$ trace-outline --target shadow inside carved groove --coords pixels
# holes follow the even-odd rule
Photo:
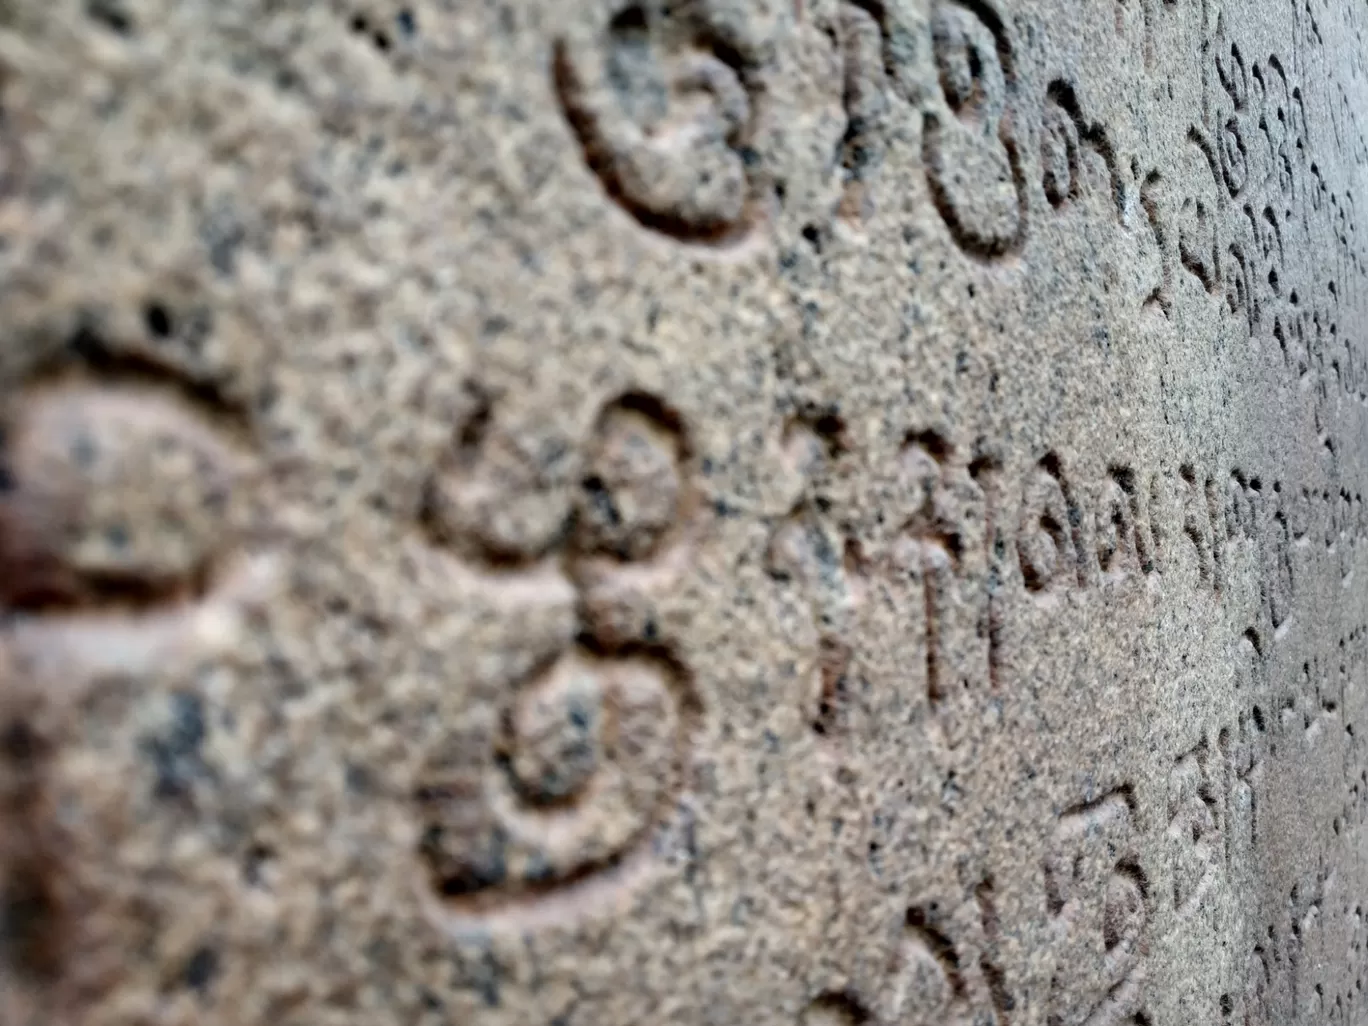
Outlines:
[[[995,886],[991,877],[985,877],[974,890],[985,947],[980,959],[980,967],[1000,1026],[1007,1026],[1014,1003],[1001,962],[1000,942],[1001,938],[1001,921],[998,909]]]
[[[909,963],[917,970],[916,975],[925,975],[919,964],[924,959],[929,959],[949,991],[947,997],[953,1000],[963,999],[968,991],[961,973],[960,960],[953,943],[945,934],[931,924],[927,910],[913,906],[905,913],[905,941],[910,947]]]
[[[1231,197],[1236,197],[1243,191],[1249,175],[1249,157],[1239,120],[1232,116],[1223,127],[1220,138],[1220,162],[1222,178]]]
[[[63,936],[59,927],[62,914],[51,869],[48,864],[20,862],[5,866],[3,889],[0,893],[0,925],[4,942],[0,953],[21,979],[42,985],[50,985],[59,978],[65,960]]]
[[[1180,217],[1179,240],[1179,253],[1182,266],[1195,276],[1209,294],[1215,295],[1220,287],[1218,264],[1216,231],[1213,212],[1199,199],[1189,198],[1184,199]]]
[[[1134,473],[1129,467],[1111,466],[1103,485],[1102,504],[1096,520],[1097,558],[1099,568],[1104,577],[1119,579],[1136,572],[1152,573],[1153,567],[1148,540],[1141,532],[1142,514]]]
[[[831,523],[828,500],[820,492],[833,467],[848,452],[851,442],[844,419],[831,412],[813,412],[787,421],[781,440],[785,469],[796,478],[798,492],[787,515],[774,528],[765,550],[764,568],[769,577],[783,587],[787,599],[801,609],[800,619],[805,629],[801,643],[811,684],[805,690],[804,712],[811,730],[828,754],[840,753],[856,730],[870,684],[857,658],[852,638],[869,583],[872,561],[860,541]]]
[[[833,992],[822,995],[812,1002],[801,1014],[798,1021],[799,1026],[863,1026],[873,1020],[871,1014],[855,997],[843,992]]]
[[[8,823],[6,831],[0,838],[0,958],[20,982],[42,988],[52,986],[61,978],[73,925],[61,870],[61,849],[51,822],[50,801],[44,787],[44,777],[54,746],[40,730],[31,725],[31,710],[9,703],[4,715],[9,719],[0,729],[0,809]]]
[[[1080,162],[1078,129],[1068,110],[1058,103],[1048,100],[1042,116],[1041,157],[1044,190],[1049,203],[1057,208],[1080,197]]]
[[[852,652],[848,647],[835,637],[823,637],[820,642],[818,665],[820,687],[815,715],[811,724],[812,730],[822,739],[833,740],[843,735],[850,713],[848,707],[852,704],[854,683],[850,674]]]
[[[1168,810],[1169,822],[1166,834],[1173,864],[1173,908],[1183,914],[1191,914],[1213,884],[1222,845],[1220,815],[1216,800],[1215,762],[1208,743],[1204,740],[1176,761],[1168,780]]]
[[[762,194],[753,144],[759,113],[758,67],[754,59],[692,7],[671,8],[650,0],[622,5],[597,41],[591,44],[567,38],[558,39],[553,46],[553,82],[561,107],[589,165],[610,197],[646,227],[685,242],[721,246],[743,240],[762,215]]]
[[[901,526],[890,554],[897,578],[912,588],[911,599],[922,615],[926,699],[943,731],[945,743],[954,748],[963,738],[967,721],[964,714],[982,684],[992,691],[997,685],[994,647],[1001,636],[988,585],[993,546],[989,494],[995,489],[996,459],[981,453],[966,465],[949,439],[934,431],[908,432],[898,458]]]

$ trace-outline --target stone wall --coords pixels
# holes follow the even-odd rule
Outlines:
[[[1368,348],[1368,257],[1357,207],[1368,200],[1368,7],[1343,0],[6,0],[0,22],[0,1022],[22,1024],[1163,1026],[1368,1022]]]

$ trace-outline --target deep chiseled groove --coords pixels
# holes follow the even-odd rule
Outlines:
[[[935,9],[959,7],[975,18],[992,37],[995,56],[1002,74],[1004,94],[994,139],[1004,150],[1015,200],[1014,213],[1015,225],[1008,234],[983,234],[971,225],[958,207],[947,186],[955,175],[943,151],[942,134],[952,130],[935,111],[929,109],[923,114],[922,157],[932,201],[958,247],[969,256],[982,261],[993,261],[1020,252],[1028,233],[1028,191],[1024,164],[1013,121],[1017,90],[1016,71],[1012,49],[1004,24],[993,8],[980,0],[939,0]],[[960,117],[960,107],[982,103],[981,67],[970,67],[977,81],[970,97],[951,97],[943,64],[940,71],[943,97],[954,117]],[[938,64],[942,63],[941,50],[949,42],[933,28],[933,44]]]
[[[641,826],[626,844],[599,858],[583,862],[568,871],[550,874],[541,879],[519,879],[516,888],[505,887],[505,878],[464,884],[464,878],[444,877],[432,866],[428,876],[437,902],[433,914],[455,930],[480,925],[538,923],[571,918],[626,891],[647,872],[652,855],[653,838],[672,828],[676,806],[691,786],[692,750],[702,723],[703,708],[683,666],[663,648],[639,646],[613,652],[613,660],[648,658],[666,668],[663,676],[678,717],[667,781],[653,808],[643,813]],[[572,802],[566,808],[574,810],[579,806]],[[420,857],[427,859],[420,846]]]
[[[986,877],[975,890],[986,947],[981,959],[981,968],[990,993],[997,1016],[997,1026],[1008,1026],[1010,1013],[1014,1010],[1015,1002],[1007,986],[1006,975],[1000,963],[1001,922],[996,903],[994,881]]]
[[[1009,127],[1010,118],[1004,114],[999,136],[1001,143],[1005,148],[1017,197],[1017,227],[1011,235],[1004,237],[982,235],[967,225],[957,210],[941,179],[947,172],[944,158],[940,150],[939,133],[943,128],[937,115],[929,112],[925,115],[923,139],[923,158],[927,167],[936,173],[927,176],[933,202],[958,246],[970,256],[987,261],[995,260],[1017,253],[1024,244],[1028,231],[1025,175],[1019,149]]]
[[[1119,222],[1124,222],[1126,200],[1124,183],[1115,150],[1102,123],[1095,121],[1090,122],[1085,118],[1074,85],[1066,79],[1054,79],[1046,88],[1047,99],[1057,104],[1071,119],[1078,134],[1080,142],[1092,148],[1102,160],[1108,171],[1110,195]]]
[[[911,907],[905,914],[904,928],[907,934],[922,943],[932,956],[945,976],[955,1000],[963,1000],[968,992],[961,968],[960,958],[951,939],[933,924],[927,910],[919,907]]]
[[[744,169],[746,195],[740,216],[732,222],[698,223],[678,210],[668,211],[655,209],[633,196],[625,184],[618,166],[622,157],[614,152],[598,123],[598,117],[584,98],[594,87],[584,81],[576,68],[569,42],[558,38],[552,45],[552,84],[563,114],[579,146],[584,161],[602,185],[609,198],[644,227],[681,242],[716,248],[727,248],[743,242],[762,217],[762,197],[753,173],[748,167]],[[695,39],[736,74],[745,87],[746,65],[738,51],[714,32],[698,31]],[[742,141],[732,149],[737,160],[745,164],[754,159],[748,141]],[[749,116],[753,125],[757,113],[752,110]]]
[[[116,346],[91,328],[80,328],[68,341],[65,354],[60,354],[32,376],[31,384],[36,386],[59,380],[69,374],[88,375],[99,382],[114,385],[139,385],[165,390],[179,397],[232,439],[240,442],[250,440],[253,432],[251,413],[246,403],[231,394],[221,382],[206,378],[191,378],[148,355]]]
[[[1172,318],[1172,276],[1169,253],[1169,235],[1163,223],[1155,191],[1163,181],[1161,174],[1158,170],[1151,170],[1146,176],[1140,188],[1139,201],[1149,223],[1160,252],[1160,281],[1146,298],[1144,306],[1157,305],[1165,318]]]
[[[1083,531],[1083,511],[1065,474],[1061,456],[1052,450],[1041,458],[1039,465],[1058,485],[1064,498],[1069,524],[1061,525],[1071,543],[1072,553],[1070,558],[1079,587],[1084,588],[1088,587],[1088,566],[1085,556],[1086,549]]]
[[[64,351],[32,370],[0,429],[0,445],[19,445],[17,420],[24,409],[80,426],[68,457],[88,480],[68,488],[95,488],[100,475],[90,469],[101,449],[132,441],[134,453],[147,455],[180,436],[195,453],[196,472],[206,478],[196,512],[222,518],[233,483],[246,479],[246,468],[255,461],[250,412],[217,381],[191,379],[146,354],[122,350],[86,327],[73,334]],[[45,481],[62,476],[49,470],[47,479],[16,480],[21,456],[8,447],[0,456],[0,562],[7,568],[0,590],[0,606],[11,612],[40,617],[115,611],[142,615],[184,606],[207,598],[224,578],[237,552],[220,537],[199,539],[210,546],[177,567],[70,566],[53,531],[62,511],[73,517],[92,500],[79,492],[60,500],[45,498]],[[103,528],[110,548],[127,551],[129,523],[120,517]],[[97,428],[127,429],[130,418],[145,425],[148,435],[111,430],[105,438]]]

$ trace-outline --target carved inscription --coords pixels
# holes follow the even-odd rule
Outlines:
[[[1052,207],[1059,208],[1081,196],[1087,183],[1098,169],[1101,173],[1101,185],[1119,219],[1125,216],[1125,188],[1113,149],[1103,125],[1086,120],[1072,83],[1058,78],[1048,86],[1042,116],[1041,152],[1042,184],[1047,199]],[[1091,165],[1094,161],[1101,167],[1095,170]]]
[[[4,582],[7,605],[76,605],[99,601],[101,591],[166,592],[169,600],[210,574],[228,528],[230,494],[246,463],[236,449],[181,400],[150,388],[73,382],[39,389],[25,398],[10,433],[8,469],[17,486],[6,504],[7,566],[28,565]]]
[[[1027,236],[1027,203],[1022,159],[1013,121],[1016,81],[1013,53],[1004,24],[992,8],[978,0],[939,0],[932,7],[932,39],[939,86],[939,101],[927,107],[924,114],[923,157],[934,202],[956,243],[966,252],[981,259],[995,259],[1017,251]]]
[[[813,731],[831,752],[849,735],[857,719],[864,682],[859,672],[853,640],[863,593],[864,564],[857,543],[844,535],[823,511],[826,501],[820,494],[822,481],[841,451],[841,425],[833,418],[818,418],[814,421],[798,419],[788,424],[783,441],[785,459],[799,484],[799,496],[772,535],[766,555],[766,571],[783,588],[786,603],[798,609],[793,626],[795,649],[806,654],[806,715]]]
[[[1047,100],[1042,116],[1041,154],[1042,182],[1047,199],[1053,207],[1059,208],[1078,196],[1080,189],[1080,143],[1077,126],[1069,111],[1051,95]]]
[[[247,552],[250,510],[243,500],[255,478],[255,463],[241,435],[235,412],[202,398],[178,377],[155,368],[126,368],[113,354],[101,351],[98,367],[75,366],[63,377],[33,383],[6,411],[0,472],[0,606],[10,614],[0,632],[0,654],[19,664],[34,686],[67,696],[77,695],[111,673],[156,672],[231,648],[240,613],[265,595],[270,559]]]
[[[876,184],[924,174],[931,205],[903,225],[906,263],[841,264],[846,236],[797,266],[816,281],[803,301],[806,377],[843,401],[790,420],[781,446],[800,493],[776,502],[764,471],[713,507],[735,530],[701,556],[702,475],[754,452],[716,424],[705,461],[677,409],[645,391],[614,395],[555,438],[499,419],[523,398],[479,393],[431,475],[405,554],[427,589],[390,590],[405,673],[388,678],[336,661],[355,692],[429,688],[417,751],[400,753],[405,840],[426,907],[462,940],[430,970],[485,956],[491,1009],[504,972],[531,995],[506,1002],[506,1021],[607,1021],[615,1007],[684,1022],[706,979],[685,996],[617,992],[601,966],[658,926],[672,946],[642,980],[697,956],[762,952],[783,1014],[804,1025],[1150,1026],[1149,1012],[1231,1024],[1359,1021],[1364,987],[1323,970],[1368,958],[1362,897],[1327,868],[1346,851],[1359,858],[1368,821],[1368,763],[1361,719],[1368,635],[1356,614],[1367,517],[1357,484],[1368,372],[1360,331],[1368,270],[1355,215],[1368,154],[1349,77],[1323,52],[1341,43],[1362,77],[1361,4],[1293,0],[1287,56],[1276,15],[1241,36],[1238,5],[1212,0],[1110,0],[1057,26],[1041,4],[969,0],[823,0],[845,115],[836,143],[806,138],[807,109],[772,134],[766,118],[811,71],[752,32],[750,5],[716,0],[605,0],[586,15],[501,9],[509,36],[544,18],[559,137],[589,170],[618,226],[684,246],[672,287],[745,307],[720,328],[749,344],[782,295],[767,253],[733,279],[691,258],[758,237],[772,197],[794,209],[836,179],[846,227],[871,223]],[[166,674],[232,648],[239,616],[262,591],[250,544],[263,508],[246,419],[196,384],[140,362],[49,368],[7,398],[0,416],[0,668],[61,694],[116,676]],[[720,769],[735,821],[708,825],[722,853],[698,864],[695,925],[670,906],[624,928],[536,938],[531,927],[615,914],[692,835],[689,804],[712,770],[695,752],[706,710],[681,635],[703,573],[735,587],[709,630],[781,634],[753,650],[780,666],[717,683],[719,693],[793,678],[813,748],[842,755],[842,819],[762,804],[803,798],[801,774],[752,780],[745,752]],[[30,172],[65,152],[60,104],[30,125],[14,113],[43,91],[38,57],[5,27],[0,184],[17,322],[42,298],[26,274],[80,246],[30,246],[20,230],[122,190],[70,188],[64,169]],[[828,970],[821,918],[887,908],[872,963],[883,990],[800,988],[806,958]],[[1064,399],[1056,425],[1048,384],[1027,396],[1010,380],[1049,325],[1089,316],[1097,345],[1074,365],[1051,351]],[[874,880],[797,863],[801,830],[845,832],[868,810],[889,846],[868,842]],[[870,308],[822,338],[821,293],[887,304],[886,283],[915,278],[896,341]],[[384,19],[407,39],[431,24],[432,48],[404,45],[392,68],[418,77],[449,36],[439,6]],[[32,909],[23,866],[1,866],[0,949],[22,945]],[[86,12],[105,27],[92,66],[116,73],[143,24],[102,0]],[[521,92],[480,73],[462,81],[459,110],[520,111]],[[1140,26],[1146,77],[1086,66],[1116,36]],[[762,408],[771,370],[748,349],[711,382],[752,380],[743,410]],[[1182,669],[1184,689],[1124,685],[1128,657]],[[1025,805],[1058,793],[1060,772],[1078,772],[1080,802],[1042,823]],[[941,904],[902,891],[954,862],[962,888]],[[319,982],[337,1016],[377,998],[360,974],[343,989]],[[868,679],[902,674],[925,688],[879,707]],[[301,194],[360,133],[334,133],[320,167],[298,160]],[[157,737],[146,745],[158,771],[200,758]],[[2,770],[30,760],[32,737],[3,730]],[[759,8],[782,30],[818,3],[786,0]],[[177,693],[183,735],[205,734],[199,697]],[[1092,434],[1077,409],[1110,389],[1118,399]],[[1047,270],[1080,313],[1020,285]],[[201,997],[219,957],[205,947],[185,970]],[[1160,925],[1214,964],[1176,967]],[[1157,731],[1133,729],[1155,696],[1177,699]],[[401,996],[457,1021],[469,1010],[424,992]],[[1170,317],[1116,330],[1123,301]],[[638,300],[631,268],[607,271],[624,309]],[[359,12],[351,27],[387,53],[395,39]],[[110,118],[123,103],[113,79],[87,91]],[[1000,895],[977,859],[1002,859],[1012,884]],[[194,1016],[161,992],[150,1003],[167,1021]],[[1191,1004],[1145,988],[1207,985]],[[1251,450],[1267,454],[1260,475],[1226,461]],[[387,921],[361,955],[388,959]],[[49,193],[30,209],[16,201],[32,180]],[[566,395],[597,386],[586,359]],[[1027,249],[1030,214],[1055,220]],[[472,275],[472,309],[498,293]],[[891,848],[937,864],[891,867]],[[420,136],[431,107],[419,96],[410,111]],[[785,741],[755,722],[741,740]],[[969,258],[969,273],[940,259],[952,246]],[[275,244],[273,224],[239,231]],[[927,246],[921,217],[946,226]],[[275,84],[314,101],[289,73]],[[882,651],[860,649],[887,622]]]
[[[1023,489],[1018,539],[1018,552],[1023,580],[1029,591],[1040,593],[1086,585],[1086,573],[1083,565],[1078,527],[1081,522],[1079,511],[1067,493],[1059,460],[1052,454],[1046,456],[1029,475]]]
[[[1146,518],[1134,473],[1128,467],[1112,466],[1103,484],[1096,519],[1097,558],[1100,570],[1105,580],[1121,581],[1132,575],[1153,573],[1155,569],[1153,543],[1148,533]]]
[[[909,907],[895,964],[896,982],[893,998],[893,1021],[910,1026],[933,1026],[937,1024],[1007,1026],[1013,1001],[1006,991],[995,951],[998,927],[992,880],[984,880],[975,888],[973,897],[947,914],[938,905]]]
[[[1247,710],[1239,712],[1235,725],[1221,729],[1218,742],[1223,765],[1224,778],[1225,858],[1228,873],[1238,863],[1248,864],[1259,836],[1259,795],[1264,786],[1264,768],[1269,746],[1265,714],[1260,705],[1255,704]]]
[[[1024,475],[1017,499],[1015,542],[1021,581],[1027,592],[1045,601],[1064,590],[1087,589],[1099,582],[1115,584],[1139,577],[1170,578],[1180,571],[1219,601],[1231,566],[1237,560],[1256,569],[1265,619],[1259,631],[1278,637],[1286,631],[1296,588],[1294,557],[1298,538],[1314,533],[1326,539],[1325,550],[1332,555],[1344,554],[1341,574],[1349,574],[1359,514],[1353,495],[1333,497],[1329,493],[1292,497],[1275,481],[1271,489],[1237,469],[1225,475],[1205,473],[1194,464],[1182,463],[1175,471],[1141,473],[1122,463],[1112,463],[1099,483],[1072,483],[1058,455],[1048,454]],[[1296,511],[1317,523],[1295,532],[1290,519]]]
[[[687,773],[690,743],[699,709],[687,672],[674,656],[656,604],[674,587],[688,547],[682,533],[693,509],[685,470],[689,451],[678,417],[654,397],[632,393],[605,406],[583,450],[579,485],[540,507],[558,510],[561,519],[519,514],[519,502],[538,487],[557,488],[553,483],[534,481],[479,411],[431,484],[428,516],[435,524],[434,540],[465,558],[444,564],[468,602],[489,622],[482,655],[454,668],[471,697],[462,717],[427,756],[413,796],[424,825],[420,853],[446,913],[457,922],[510,917],[524,923],[581,907],[569,899],[631,884],[659,831],[666,828]]]
[[[1335,873],[1321,863],[1299,876],[1270,916],[1253,931],[1256,939],[1248,950],[1239,989],[1221,996],[1222,1021],[1234,1024],[1302,1021],[1336,1023],[1354,1022],[1353,1010],[1361,999],[1362,964],[1362,906],[1343,893]]]
[[[1215,880],[1224,852],[1221,824],[1221,813],[1214,782],[1211,752],[1204,741],[1177,759],[1169,775],[1167,809],[1169,824],[1166,833],[1172,882],[1174,908],[1184,913],[1193,912]]]
[[[1054,929],[1054,970],[1050,980],[1048,1022],[1054,1026],[1103,1026],[1135,1021],[1142,1010],[1143,958],[1146,952],[1149,892],[1148,880],[1140,867],[1131,794],[1122,789],[1061,815],[1044,864],[1047,905]]]
[[[848,732],[868,690],[855,630],[865,597],[874,583],[905,599],[918,616],[926,698],[946,745],[957,746],[998,688],[1006,614],[1020,593],[1045,611],[1066,597],[1102,590],[1118,597],[1143,581],[1152,592],[1189,587],[1221,604],[1233,566],[1255,575],[1259,612],[1239,643],[1252,654],[1245,679],[1254,682],[1271,646],[1287,633],[1295,599],[1299,557],[1314,537],[1346,575],[1360,529],[1353,495],[1324,492],[1291,495],[1278,481],[1271,486],[1239,469],[1212,473],[1186,461],[1173,470],[1142,471],[1116,460],[1093,482],[1068,473],[1060,455],[1049,453],[1014,476],[983,455],[967,461],[956,446],[934,432],[912,432],[895,459],[897,527],[886,541],[867,545],[838,526],[843,521],[821,489],[805,491],[772,535],[765,563],[773,579],[804,594],[809,614],[794,643],[820,678],[812,721],[819,735],[831,737]],[[786,442],[793,465],[827,466],[842,444],[800,425],[791,427]]]
[[[554,80],[563,109],[590,166],[608,194],[644,226],[690,243],[725,244],[741,239],[760,218],[761,185],[752,168],[755,158],[751,145],[756,128],[759,94],[755,79],[759,64],[755,41],[731,35],[703,4],[669,6],[656,0],[634,0],[619,7],[596,39],[566,37],[555,42]]]
[[[70,732],[58,726],[70,715],[82,719],[122,682],[138,681],[141,716],[156,722],[167,711],[172,722],[163,734],[141,723],[100,724],[101,733],[132,725],[142,734],[130,752],[138,772],[100,769],[103,798],[151,819],[158,805],[173,817],[195,807],[218,768],[209,744],[218,724],[206,716],[202,681],[214,663],[241,653],[248,617],[268,600],[276,577],[254,498],[262,485],[246,416],[221,394],[173,368],[127,357],[117,344],[83,335],[71,358],[9,392],[0,411],[0,695],[4,720],[0,783],[6,824],[0,844],[4,962],[0,1017],[35,1023],[50,1016],[24,1010],[31,998],[44,1003],[53,991],[98,993],[107,956],[98,950],[114,935],[105,927],[90,928],[89,919],[117,916],[117,902],[87,873],[104,850],[72,840],[72,824],[100,812],[100,799],[68,788],[60,770]]]
[[[1338,322],[1348,291],[1360,291],[1366,267],[1355,226],[1353,193],[1331,187],[1317,162],[1302,87],[1289,70],[1297,64],[1275,54],[1255,54],[1237,41],[1225,13],[1204,8],[1202,116],[1188,127],[1188,150],[1177,155],[1174,169],[1155,168],[1142,175],[1140,155],[1112,160],[1112,168],[1130,166],[1161,266],[1157,282],[1145,289],[1140,301],[1168,315],[1184,280],[1210,295],[1251,340],[1268,339],[1282,353],[1286,368],[1304,383],[1311,376],[1342,394],[1357,399],[1362,391],[1363,354],[1338,338]],[[1057,81],[1048,91],[1042,118],[1042,176],[1047,201],[1061,208],[1077,193],[1075,169],[1081,165],[1085,123],[1071,114]],[[1333,239],[1332,281],[1301,281],[1287,260],[1288,237]],[[1353,147],[1360,137],[1337,112],[1351,109],[1339,84],[1329,106],[1337,147]],[[1147,63],[1151,58],[1159,11],[1177,5],[1144,3],[1138,6]],[[1119,33],[1136,21],[1131,4],[1119,4],[1116,13]]]
[[[992,633],[988,570],[988,508],[984,490],[966,466],[955,462],[949,445],[933,435],[924,435],[910,440],[899,457],[904,492],[918,502],[906,521],[893,555],[896,572],[903,573],[921,595],[925,619],[926,682],[928,702],[947,727],[950,744],[958,743],[965,718],[982,698],[982,686],[992,684],[994,674],[990,649]]]
[[[1192,547],[1194,564],[1202,584],[1219,593],[1221,586],[1221,534],[1213,527],[1220,512],[1213,482],[1209,478],[1202,482],[1193,465],[1185,464],[1179,468],[1178,485],[1182,533]]]
[[[882,138],[888,113],[890,84],[886,75],[884,30],[880,21],[881,7],[873,3],[859,3],[846,0],[839,7],[839,25],[842,66],[842,103],[847,119],[840,145],[839,163],[843,186],[840,215],[855,224],[864,221],[872,210],[870,187],[884,158],[884,145]]]

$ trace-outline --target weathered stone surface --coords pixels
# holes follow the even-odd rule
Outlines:
[[[334,0],[6,0],[0,3],[0,964],[4,1024],[710,1024],[1048,1026],[1368,1022],[1368,513],[1368,281],[1358,207],[1367,190],[1365,5],[1347,0]]]

